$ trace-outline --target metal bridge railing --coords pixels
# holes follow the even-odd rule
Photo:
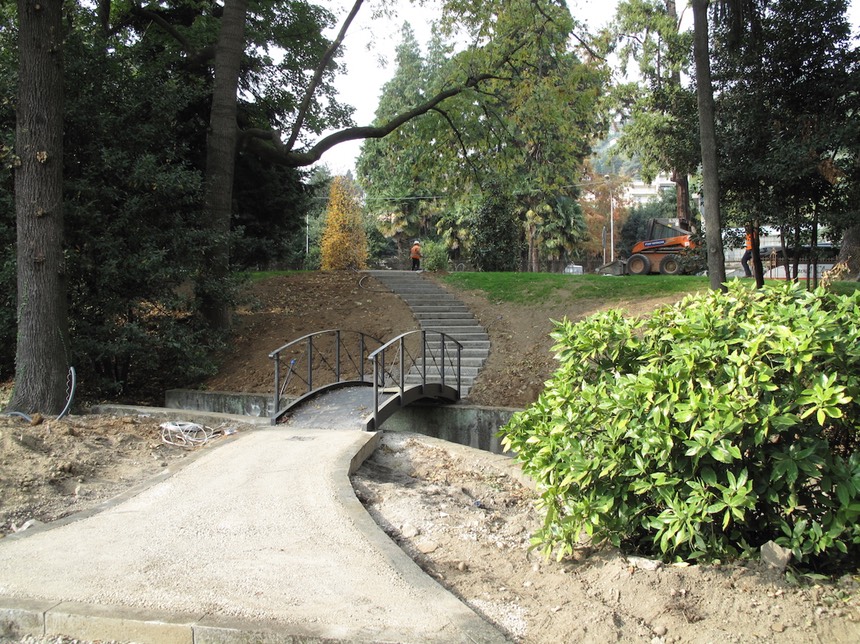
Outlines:
[[[339,386],[359,384],[371,385],[365,372],[368,351],[383,344],[380,340],[362,332],[341,330],[325,330],[303,336],[286,344],[270,353],[269,357],[274,360],[274,390],[273,407],[270,415],[273,425],[292,406],[304,399],[323,390]],[[280,399],[285,396],[297,398],[289,405],[280,410]]]
[[[379,413],[381,396],[398,393],[400,400],[404,402],[404,393],[407,389],[421,386],[422,392],[430,385],[440,385],[443,390],[447,387],[454,389],[458,398],[461,387],[462,379],[461,360],[462,344],[444,332],[429,330],[416,330],[399,335],[369,354],[368,359],[373,361],[373,389],[374,393],[373,416],[373,426],[378,428],[380,422]]]

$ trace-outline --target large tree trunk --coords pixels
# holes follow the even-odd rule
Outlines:
[[[705,234],[707,247],[707,266],[710,285],[713,290],[726,290],[725,284],[726,280],[725,259],[721,233],[722,224],[719,203],[719,184],[715,124],[713,89],[710,72],[708,30],[708,0],[692,0],[694,31],[694,50],[699,118],[700,139],[702,162]]]
[[[752,253],[753,271],[757,288],[762,289],[764,284],[763,266],[760,249],[760,232],[761,228],[760,221],[756,216],[752,223]]]
[[[860,224],[844,230],[838,260],[840,262],[845,262],[848,269],[845,279],[860,281]]]
[[[676,216],[682,228],[686,230],[691,230],[692,226],[690,205],[689,180],[686,172],[673,168],[671,171],[671,178],[676,186]],[[667,14],[674,24],[679,25],[676,3],[675,0],[666,0],[665,5]],[[671,85],[679,89],[681,88],[681,77],[680,70],[676,70],[671,75]]]
[[[15,195],[17,236],[17,296],[18,306],[15,387],[8,409],[20,412],[54,414],[62,411],[66,401],[66,384],[69,367],[67,292],[63,254],[63,125],[62,0],[18,0],[19,30],[19,77],[16,135]]]
[[[248,0],[226,0],[215,55],[215,74],[210,122],[210,131],[207,142],[207,159],[205,187],[205,201],[214,248],[207,258],[201,293],[202,314],[213,329],[226,330],[230,325],[230,309],[226,294],[226,281],[229,274],[230,255],[229,238],[232,209],[232,194],[238,133],[236,118],[237,108],[237,91],[240,65],[244,51],[244,32]]]
[[[673,168],[671,177],[676,186],[676,216],[682,228],[686,230],[691,230],[692,226],[690,206],[689,180],[687,175]]]

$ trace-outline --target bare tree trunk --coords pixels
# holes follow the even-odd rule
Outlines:
[[[757,288],[761,289],[764,285],[763,266],[760,249],[760,220],[756,217],[752,223],[752,252],[753,270]]]
[[[16,138],[15,201],[16,205],[18,326],[16,356],[15,388],[8,409],[28,413],[59,413],[65,405],[69,359],[67,290],[63,250],[64,235],[63,188],[63,125],[62,0],[18,0],[20,56]]]
[[[686,174],[674,169],[672,171],[672,179],[676,186],[676,217],[678,218],[680,226],[686,230],[691,230],[691,221],[689,185],[689,180]]]
[[[843,233],[842,240],[837,262],[845,262],[849,270],[845,279],[852,279],[856,281],[860,281],[860,224],[847,229]]]
[[[710,286],[714,290],[726,290],[726,279],[725,260],[721,232],[722,225],[719,203],[719,183],[715,125],[713,90],[710,72],[707,11],[710,0],[692,0],[694,31],[694,51],[696,75],[703,182],[704,210],[704,219],[707,248],[707,264]]]
[[[527,227],[528,245],[528,272],[539,272],[539,251],[536,238],[537,232],[537,226],[533,223],[529,223]]]
[[[237,91],[241,60],[244,52],[244,32],[248,0],[226,0],[215,55],[215,75],[207,151],[205,200],[214,249],[206,259],[205,282],[201,291],[201,304],[204,317],[213,329],[226,330],[230,325],[230,307],[225,291],[230,261],[229,237],[232,211],[232,197],[238,129],[236,120],[237,108]]]
[[[691,230],[691,217],[689,187],[689,180],[686,172],[679,171],[676,167],[671,170],[671,178],[676,186],[676,216],[681,227],[686,230]],[[665,3],[667,14],[674,22],[677,26],[679,24],[676,4],[675,0],[666,0]],[[671,83],[675,88],[681,89],[681,78],[680,71],[678,70],[671,74]]]
[[[818,209],[814,207],[812,229],[810,236],[810,252],[807,258],[806,274],[807,276],[807,288],[817,288],[819,283],[818,268],[819,261],[818,258],[818,235],[819,213]]]
[[[794,250],[791,260],[791,279],[797,282],[799,271],[800,249],[802,242],[802,232],[800,224],[800,219],[797,204],[797,199],[795,198],[794,212],[793,217],[794,224],[793,229],[793,241],[792,246]]]

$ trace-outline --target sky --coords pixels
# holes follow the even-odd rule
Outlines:
[[[411,5],[407,0],[401,0],[397,18],[386,19],[372,18],[369,6],[364,6],[347,34],[344,44],[347,73],[337,78],[336,85],[341,100],[356,107],[354,118],[356,125],[370,125],[373,119],[383,84],[394,74],[393,52],[400,41],[400,28],[407,19],[414,30],[419,44],[424,45],[430,40],[429,21],[438,14],[434,0],[428,0],[423,8]],[[617,0],[568,0],[572,15],[596,30],[608,23],[614,15]],[[328,166],[333,174],[338,175],[354,169],[355,160],[360,151],[361,140],[338,145],[324,154],[319,164]],[[860,25],[860,0],[850,0],[848,13],[855,35]],[[340,0],[328,0],[329,6],[342,21],[345,11],[344,7],[353,3]]]

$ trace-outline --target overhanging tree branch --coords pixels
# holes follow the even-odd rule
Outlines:
[[[188,60],[193,66],[214,59],[215,51],[214,45],[206,47],[202,49],[196,49],[191,42],[178,30],[158,13],[142,7],[142,6],[134,2],[130,9],[131,14],[151,21],[177,42],[182,50],[186,53]]]
[[[469,156],[467,147],[464,142],[461,134],[459,130],[453,122],[446,111],[442,110],[438,107],[434,107],[433,110],[444,118],[455,135],[462,151],[463,159],[469,167],[477,182],[480,184],[480,176],[477,168]]]
[[[324,72],[342,43],[349,27],[363,4],[363,0],[355,0],[352,8],[335,39],[326,50],[315,70],[314,75],[306,90],[286,145],[287,149],[292,149],[296,142],[304,122],[314,94],[322,79]]]
[[[481,74],[470,78],[463,84],[444,91],[437,94],[424,103],[396,116],[382,126],[362,126],[346,128],[325,137],[306,151],[292,151],[289,146],[281,143],[277,132],[266,130],[246,130],[242,132],[243,142],[246,148],[266,159],[290,167],[301,167],[313,164],[320,159],[325,152],[337,145],[348,141],[378,138],[383,138],[407,122],[430,111],[442,102],[467,90],[473,88],[481,82],[495,78],[492,74]]]

